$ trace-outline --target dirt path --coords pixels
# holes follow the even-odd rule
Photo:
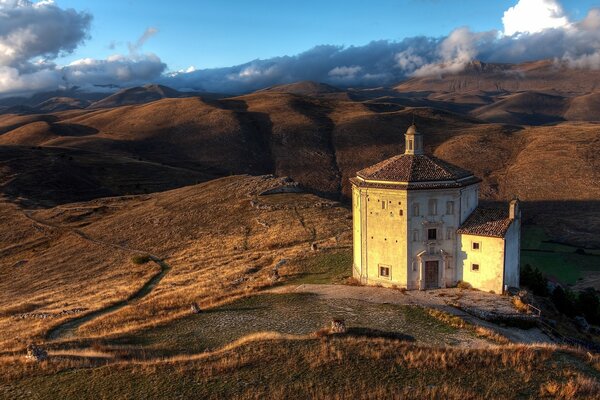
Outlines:
[[[474,325],[490,328],[516,343],[553,343],[553,341],[538,328],[522,329],[511,327],[506,327],[478,318],[451,305],[451,300],[461,295],[461,301],[468,302],[480,307],[500,311],[510,312],[511,306],[507,297],[499,296],[477,291],[461,291],[457,289],[440,289],[429,291],[402,291],[377,287],[317,284],[304,284],[297,286],[284,286],[271,290],[277,293],[313,293],[327,299],[353,299],[382,304],[416,305],[431,308],[437,308],[457,316]]]
[[[161,281],[171,268],[162,258],[158,256],[145,251],[95,239],[83,232],[79,230],[48,223],[48,222],[35,218],[30,211],[24,211],[24,216],[37,225],[47,229],[56,230],[63,232],[69,232],[74,234],[85,240],[100,246],[105,246],[137,254],[146,254],[151,258],[149,259],[160,267],[160,271],[155,274],[136,292],[125,299],[106,307],[67,321],[53,328],[47,333],[46,338],[51,340],[55,340],[74,337],[78,328],[82,325],[101,316],[114,312],[148,295],[154,288]]]
[[[141,299],[148,295],[162,279],[170,269],[170,266],[165,262],[159,259],[152,257],[152,261],[159,265],[161,270],[153,276],[136,292],[126,299],[109,306],[70,320],[51,329],[46,336],[47,339],[54,340],[76,337],[76,332],[79,327],[88,322],[99,317],[116,311],[131,304],[137,300]]]

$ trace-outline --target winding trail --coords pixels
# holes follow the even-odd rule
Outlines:
[[[104,315],[109,314],[129,305],[135,301],[143,298],[149,294],[153,289],[162,279],[170,269],[170,266],[162,260],[152,257],[151,260],[160,266],[161,270],[150,278],[139,290],[126,299],[106,307],[67,321],[53,328],[47,333],[46,338],[50,340],[66,339],[71,338],[76,336],[76,332],[79,327],[88,322]]]
[[[75,337],[77,329],[82,325],[92,320],[107,314],[109,314],[129,305],[136,301],[145,297],[150,294],[171,268],[162,258],[158,256],[145,251],[95,239],[80,230],[52,224],[34,217],[31,211],[24,211],[23,214],[36,225],[53,230],[72,233],[87,241],[101,246],[105,246],[137,254],[146,254],[151,258],[149,259],[160,267],[160,271],[155,274],[137,291],[124,300],[119,301],[113,304],[78,317],[69,320],[54,327],[46,334],[46,338],[50,340],[57,340]]]

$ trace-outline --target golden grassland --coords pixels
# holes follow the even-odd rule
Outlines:
[[[300,259],[312,254],[311,244],[315,243],[322,249],[348,246],[350,237],[348,211],[337,204],[306,194],[257,196],[263,191],[283,184],[280,178],[237,176],[153,195],[103,199],[85,203],[76,203],[30,213],[31,218],[13,205],[3,204],[8,223],[2,233],[18,246],[6,250],[0,262],[3,278],[0,282],[0,343],[4,351],[21,348],[30,340],[43,341],[46,331],[73,316],[41,319],[15,319],[21,312],[56,313],[68,309],[83,308],[90,312],[126,299],[142,287],[159,269],[154,263],[136,264],[130,258],[136,254],[151,254],[167,262],[171,269],[148,295],[113,313],[94,319],[80,328],[78,334],[91,337],[125,332],[155,325],[186,315],[192,302],[198,302],[202,308],[214,306],[271,286],[272,269],[282,260]]]
[[[571,349],[549,346],[516,345],[479,349],[439,348],[425,347],[397,340],[332,335],[320,338],[264,333],[246,337],[213,352],[151,361],[111,361],[63,356],[63,360],[38,364],[26,363],[19,359],[1,358],[0,394],[18,397],[24,393],[68,399],[105,398],[121,398],[136,393],[136,397],[161,398],[199,397],[204,398],[323,398],[327,399],[426,398],[470,399],[489,398],[538,398],[595,399],[599,390],[600,358]]]

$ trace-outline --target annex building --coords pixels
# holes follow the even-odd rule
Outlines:
[[[404,154],[398,155],[357,172],[357,176],[351,179],[353,211],[353,276],[365,284],[401,287],[420,290],[449,287],[463,281],[478,289],[502,293],[507,287],[519,287],[520,251],[520,213],[518,200],[514,200],[504,207],[486,208],[478,206],[479,185],[481,180],[468,171],[425,153],[423,149],[423,137],[412,124],[405,133],[406,149]]]

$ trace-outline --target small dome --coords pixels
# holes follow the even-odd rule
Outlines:
[[[417,129],[415,124],[413,124],[407,129],[406,134],[418,134]]]

